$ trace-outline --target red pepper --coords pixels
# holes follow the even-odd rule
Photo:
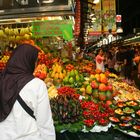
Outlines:
[[[95,120],[91,119],[87,119],[89,120],[84,120],[84,124],[89,127],[93,126],[95,122]]]

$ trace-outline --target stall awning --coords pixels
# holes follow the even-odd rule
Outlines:
[[[125,39],[123,44],[126,45],[134,45],[132,46],[139,45],[140,43],[140,36],[138,35],[139,36],[135,36],[131,38]]]
[[[1,0],[0,5],[0,20],[3,19],[19,18],[41,16],[48,16],[69,15],[73,15],[74,13],[72,0]]]

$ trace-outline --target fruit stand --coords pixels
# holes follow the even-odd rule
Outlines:
[[[122,78],[114,74],[107,71],[104,73],[97,69],[95,69],[95,64],[92,62],[83,58],[80,63],[67,58],[67,61],[65,61],[66,58],[59,58],[55,55],[55,51],[50,53],[50,52],[41,51],[38,56],[38,64],[34,72],[35,76],[45,81],[47,87],[51,105],[55,127],[57,132],[59,136],[67,134],[83,135],[84,136],[88,134],[91,135],[107,134],[109,131],[113,131],[114,134],[116,130],[119,134],[120,132],[135,137],[140,137],[140,108],[140,91],[136,88],[125,83]],[[6,63],[11,53],[5,52],[0,62]],[[81,134],[84,132],[85,134]]]
[[[61,135],[63,135],[77,132],[75,135],[82,134],[81,132],[88,133],[92,132],[98,135],[97,133],[108,133],[108,131],[119,131],[128,135],[135,137],[140,137],[139,133],[140,119],[139,121],[140,113],[139,109],[140,105],[140,91],[136,88],[125,83],[122,78],[114,74],[107,71],[105,73],[101,73],[101,71],[95,69],[94,64],[90,61],[83,58],[82,62],[78,66],[78,63],[69,61],[65,62],[61,59],[53,64],[52,63],[52,67],[48,67],[46,64],[47,76],[42,78],[46,83],[48,90],[54,121],[56,127],[56,131],[60,133],[65,133]],[[40,63],[39,65],[45,65]]]

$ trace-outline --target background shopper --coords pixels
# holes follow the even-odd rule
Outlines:
[[[96,69],[98,69],[102,71],[103,73],[105,71],[104,64],[104,60],[103,51],[101,50],[100,49],[95,59],[96,63]]]

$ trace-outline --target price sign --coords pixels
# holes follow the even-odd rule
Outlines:
[[[32,24],[33,26],[33,36],[36,37],[40,37],[55,36],[61,36],[66,40],[71,40],[73,38],[72,23],[70,20],[50,20],[52,21],[47,20],[45,21],[37,21]]]
[[[122,22],[122,16],[120,15],[116,15],[116,22]]]

